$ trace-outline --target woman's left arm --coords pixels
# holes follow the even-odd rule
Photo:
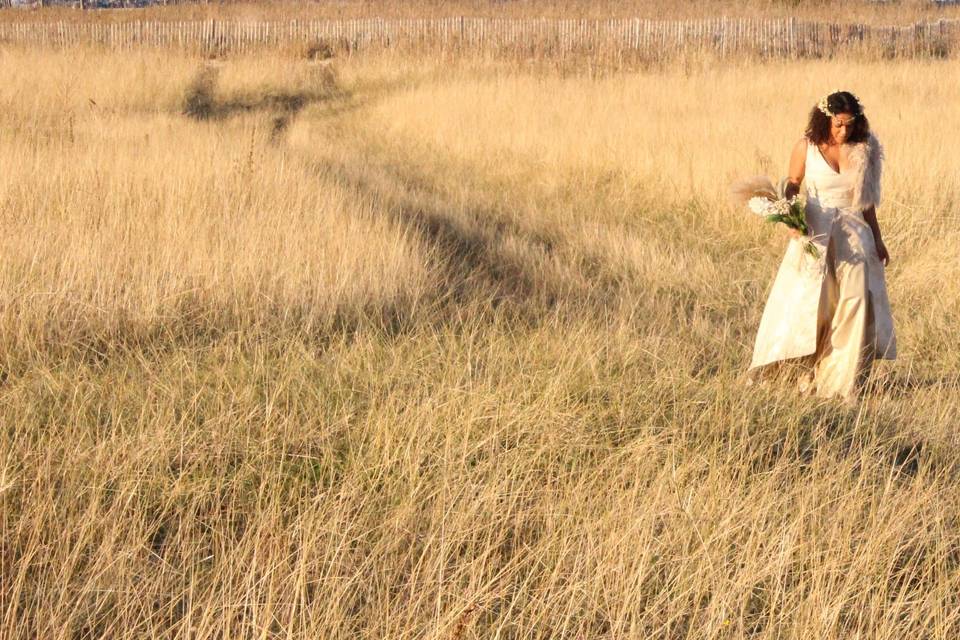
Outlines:
[[[863,211],[863,217],[871,229],[874,237],[878,258],[887,266],[890,261],[889,253],[882,239],[881,233],[877,219],[875,206],[871,206]]]

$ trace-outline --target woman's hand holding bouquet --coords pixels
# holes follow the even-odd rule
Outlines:
[[[806,220],[803,204],[796,195],[786,196],[787,180],[782,178],[776,188],[766,176],[758,176],[753,178],[738,181],[732,185],[732,194],[739,203],[746,204],[750,211],[771,223],[782,223],[787,227],[791,236],[804,243],[804,250],[817,259],[821,253],[808,236],[809,230]]]

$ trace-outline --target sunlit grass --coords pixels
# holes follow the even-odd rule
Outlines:
[[[11,638],[271,637],[952,638],[960,631],[960,504],[957,499],[958,331],[957,134],[947,126],[957,105],[956,62],[695,64],[654,72],[582,76],[524,70],[487,61],[431,62],[390,56],[322,65],[277,55],[209,62],[175,54],[0,50],[0,635]],[[725,190],[733,178],[758,172],[780,175],[813,100],[839,85],[861,95],[888,154],[880,218],[894,262],[887,274],[902,358],[878,365],[874,386],[861,406],[796,399],[789,389],[744,387],[740,380],[784,239],[728,204]],[[202,83],[206,110],[186,108]]]

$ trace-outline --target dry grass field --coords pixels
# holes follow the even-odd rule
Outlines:
[[[279,54],[216,61],[163,52],[0,49],[0,638],[164,638],[956,638],[960,632],[960,260],[960,143],[956,60],[731,62],[688,59],[666,69],[593,75],[528,68],[487,60],[428,60],[385,55],[320,64]],[[742,374],[786,237],[731,206],[725,194],[732,179],[761,172],[779,176],[815,99],[839,86],[860,94],[888,156],[880,218],[893,259],[887,274],[902,357],[878,366],[871,390],[860,406],[796,398],[789,388],[743,386]]]

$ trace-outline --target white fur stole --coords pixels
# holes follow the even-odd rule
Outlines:
[[[881,180],[882,164],[884,156],[882,147],[876,137],[871,133],[866,141],[851,144],[849,155],[850,167],[854,171],[853,182],[853,194],[852,205],[854,209],[861,211],[865,210],[872,206],[879,206],[881,198]]]

